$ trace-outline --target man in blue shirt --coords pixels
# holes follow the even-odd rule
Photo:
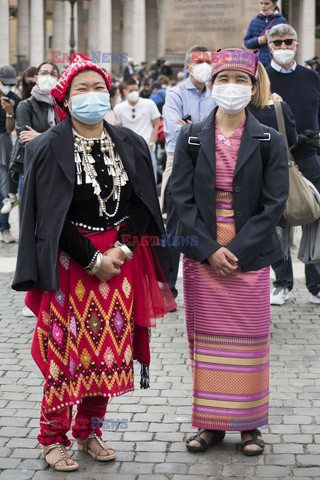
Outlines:
[[[170,224],[175,226],[177,222],[174,213],[170,189],[169,181],[171,174],[175,146],[181,127],[187,123],[201,121],[211,112],[215,105],[210,88],[206,85],[211,79],[211,54],[206,46],[193,46],[186,52],[184,69],[190,74],[188,78],[171,89],[166,94],[165,104],[163,108],[164,125],[164,129],[166,140],[166,153],[167,157],[166,168],[163,174],[160,201],[163,214],[167,210],[167,230],[169,231]],[[171,253],[173,268],[173,272],[170,273],[169,284],[173,294],[176,298],[178,292],[175,287],[179,264],[179,259],[180,255],[177,249],[171,248]]]
[[[280,95],[291,108],[295,117],[298,134],[303,134],[305,130],[319,132],[320,102],[320,78],[317,72],[299,65],[295,60],[295,56],[298,46],[298,36],[292,26],[285,24],[279,24],[270,29],[268,37],[269,48],[273,57],[271,64],[267,71],[270,79],[272,91]],[[292,150],[293,157],[304,176],[314,184],[320,192],[320,158],[317,147],[307,141],[301,142],[303,137],[307,140],[306,135],[300,135],[297,145]],[[279,266],[275,268],[276,278],[271,296],[271,304],[282,305],[288,298],[294,282],[291,257]],[[310,303],[320,304],[320,264],[307,264],[305,268],[306,285],[310,294]]]

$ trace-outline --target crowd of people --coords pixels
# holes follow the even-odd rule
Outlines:
[[[228,48],[211,54],[205,45],[197,45],[186,51],[184,68],[174,76],[170,64],[162,58],[150,68],[144,61],[138,68],[130,57],[120,80],[111,76],[82,53],[75,54],[62,74],[50,60],[24,71],[18,84],[13,66],[0,67],[1,216],[0,227],[3,243],[15,242],[10,232],[9,213],[20,197],[21,220],[17,265],[12,287],[27,292],[25,304],[37,318],[31,354],[45,377],[38,439],[47,463],[57,471],[75,471],[79,465],[65,450],[70,443],[67,434],[70,429],[79,449],[99,461],[113,461],[117,452],[102,439],[101,428],[110,397],[124,394],[134,389],[133,359],[141,362],[141,387],[148,388],[150,359],[149,332],[156,319],[176,309],[178,259],[182,252],[183,290],[188,345],[193,379],[192,426],[199,431],[186,440],[187,450],[201,453],[224,439],[227,431],[240,431],[241,452],[248,457],[263,454],[265,444],[259,428],[268,424],[269,389],[270,305],[284,305],[294,282],[289,246],[285,252],[280,230],[287,231],[283,213],[289,190],[288,155],[284,138],[279,131],[274,105],[279,102],[285,119],[287,142],[301,171],[320,191],[320,159],[317,145],[308,141],[305,131],[319,132],[320,74],[295,62],[298,45],[297,33],[276,10],[277,1],[263,0],[257,20],[251,23],[244,41],[249,49],[261,48],[261,55],[241,48]],[[305,276],[311,304],[320,304],[320,263],[306,265]],[[270,266],[277,276],[270,296]],[[164,151],[166,159],[162,173],[158,163]],[[17,141],[13,147],[10,134],[16,129]],[[161,216],[166,212],[166,231]],[[78,407],[72,421],[72,406]]]

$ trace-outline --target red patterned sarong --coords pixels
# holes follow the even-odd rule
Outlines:
[[[155,326],[155,319],[161,317],[173,307],[174,301],[164,280],[160,283],[155,273],[153,252],[149,246],[138,246],[135,251],[133,260],[124,262],[119,275],[106,282],[102,282],[95,276],[91,276],[64,251],[60,251],[58,264],[60,283],[60,289],[56,291],[33,290],[27,294],[26,303],[38,317],[31,350],[32,355],[45,378],[42,412],[50,412],[69,405],[79,404],[82,398],[94,396],[117,396],[133,390],[134,386],[133,371],[133,358],[149,365],[150,357],[148,334],[148,327]],[[118,231],[114,228],[101,232],[88,235],[94,246],[103,253],[111,247],[117,239]]]

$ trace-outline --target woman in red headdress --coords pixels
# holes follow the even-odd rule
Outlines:
[[[283,211],[288,192],[288,166],[285,145],[281,135],[271,128],[267,130],[245,109],[260,85],[256,76],[258,57],[253,53],[238,49],[227,49],[212,55],[212,95],[218,106],[199,125],[187,126],[182,129],[177,142],[171,182],[172,195],[179,222],[175,234],[197,238],[197,244],[179,249],[184,253],[183,266],[184,298],[189,349],[193,373],[193,402],[192,425],[200,430],[186,441],[187,449],[194,452],[204,451],[223,439],[227,430],[241,431],[241,451],[246,455],[259,455],[265,450],[259,426],[267,425],[269,398],[270,264],[281,261],[282,252],[276,228]]]
[[[138,359],[142,364],[141,387],[148,388],[148,367],[150,360],[148,328],[155,325],[155,320],[176,306],[163,273],[167,273],[169,258],[167,249],[154,240],[164,233],[148,147],[142,138],[124,127],[113,127],[102,120],[110,107],[109,98],[110,78],[102,69],[82,54],[75,54],[69,66],[51,92],[56,110],[63,122],[27,144],[25,158],[25,181],[22,199],[20,243],[13,288],[17,290],[29,290],[25,302],[38,316],[32,346],[32,354],[45,378],[41,412],[39,441],[43,446],[44,457],[55,470],[68,471],[78,469],[78,464],[67,454],[66,447],[71,443],[66,434],[71,427],[79,449],[101,462],[115,459],[116,451],[101,439],[108,399],[134,390],[133,360]],[[77,414],[72,422],[72,405],[77,405]]]

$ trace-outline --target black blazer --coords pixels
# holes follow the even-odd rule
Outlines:
[[[26,147],[25,164],[25,178],[21,206],[21,223],[17,265],[12,287],[16,290],[29,290],[35,288],[47,290],[59,290],[58,265],[58,254],[59,240],[64,222],[72,199],[76,175],[75,170],[73,138],[70,119],[69,118],[31,141]],[[146,233],[153,236],[161,236],[164,232],[149,150],[143,138],[125,127],[113,126],[104,122],[106,127],[114,142],[130,179],[134,192],[144,203],[153,216]],[[155,247],[156,252],[164,274],[168,274],[170,264],[168,247]]]
[[[275,229],[283,212],[288,193],[288,161],[283,136],[270,127],[270,157],[265,168],[261,157],[259,137],[264,137],[263,126],[247,111],[247,119],[240,146],[233,181],[233,195],[236,235],[226,247],[236,255],[243,271],[256,270],[276,262],[282,259],[282,250]],[[215,108],[209,116],[204,119],[198,136],[201,143],[196,166],[194,166],[187,147],[191,126],[186,126],[181,129],[176,145],[171,182],[171,190],[178,222],[176,232],[168,232],[180,236],[191,238],[188,246],[178,248],[189,257],[200,262],[206,262],[207,257],[222,246],[216,241],[215,182],[215,159],[214,124]]]

